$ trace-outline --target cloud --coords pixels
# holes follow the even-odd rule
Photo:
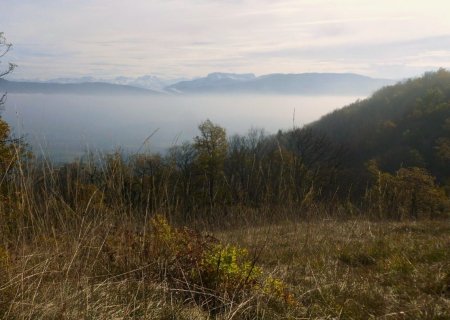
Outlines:
[[[259,74],[274,72],[333,71],[361,71],[372,75],[392,77],[397,75],[380,65],[404,65],[404,70],[417,71],[418,65],[436,66],[447,61],[446,57],[432,56],[429,52],[447,52],[449,48],[450,22],[446,13],[450,7],[447,1],[439,0],[422,1],[412,0],[406,5],[400,0],[382,0],[376,1],[344,0],[337,2],[321,0],[137,0],[127,3],[121,0],[3,0],[0,15],[3,30],[15,47],[9,58],[22,67],[15,73],[21,77],[51,77],[90,74],[137,76],[152,73],[175,75],[196,76],[215,71],[248,72]]]

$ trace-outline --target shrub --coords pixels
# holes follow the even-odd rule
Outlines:
[[[157,215],[150,220],[151,233],[147,236],[137,232],[124,232],[120,235],[112,233],[107,240],[103,250],[108,258],[109,272],[117,274],[130,274],[130,270],[136,270],[135,274],[150,280],[166,284],[169,291],[184,301],[194,302],[212,314],[217,314],[243,302],[261,298],[265,301],[270,301],[282,304],[293,304],[295,299],[281,280],[265,275],[262,269],[256,265],[256,258],[251,258],[247,250],[231,245],[224,245],[212,236],[204,235],[187,228],[173,228],[162,215]]]
[[[369,163],[368,168],[376,180],[374,184],[368,193],[369,203],[377,211],[380,218],[385,217],[399,219],[405,218],[434,217],[447,214],[450,208],[450,202],[444,191],[436,185],[435,178],[424,169],[415,167],[399,169],[395,174],[390,174],[379,170],[376,163],[372,161]]]

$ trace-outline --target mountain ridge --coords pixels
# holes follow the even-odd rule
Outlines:
[[[387,79],[379,79],[352,73],[276,73],[258,76],[249,74],[212,73],[205,77],[187,81],[182,81],[169,86],[164,89],[168,92],[179,93],[236,93],[303,94],[369,94],[382,87],[388,85],[392,84],[396,81]]]
[[[353,73],[275,73],[258,76],[251,73],[238,74],[232,73],[214,72],[203,77],[180,81],[164,79],[152,75],[148,75],[135,78],[125,77],[118,77],[108,80],[97,79],[90,76],[78,78],[58,78],[45,81],[36,80],[32,81],[23,80],[0,83],[0,90],[18,93],[69,93],[84,94],[113,93],[118,94],[122,93],[141,94],[157,93],[162,94],[229,94],[283,94],[316,95],[368,95],[384,86],[394,84],[395,80],[385,79],[379,79]],[[169,85],[165,84],[177,81]]]
[[[0,79],[0,92],[17,93],[28,93],[33,94],[37,93],[46,94],[119,94],[132,94],[151,95],[159,94],[161,93],[153,90],[145,89],[127,85],[121,85],[102,82],[63,83],[36,82],[16,81],[11,81],[3,79]]]

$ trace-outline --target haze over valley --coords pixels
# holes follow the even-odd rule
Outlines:
[[[171,146],[193,138],[197,133],[198,124],[208,118],[224,126],[229,134],[246,134],[249,129],[254,128],[264,129],[268,133],[275,133],[280,129],[286,129],[306,124],[335,109],[350,103],[363,96],[346,95],[334,96],[266,95],[223,95],[218,94],[178,96],[162,95],[115,95],[25,94],[10,93],[2,116],[12,126],[14,134],[26,137],[36,155],[48,157],[58,161],[69,161],[81,156],[88,151],[110,152],[119,147],[125,152],[136,152],[151,133],[158,130],[140,152],[163,152]]]
[[[208,118],[224,126],[230,135],[245,134],[250,128],[260,128],[271,134],[283,129],[302,126],[317,119],[329,112],[367,96],[384,85],[393,84],[393,80],[372,78],[355,74],[325,73],[273,74],[256,77],[252,74],[211,73],[205,77],[179,81],[159,87],[165,82],[155,77],[132,79],[115,78],[106,82],[101,82],[94,78],[55,79],[47,81],[11,81],[0,79],[0,90],[9,93],[3,117],[12,127],[15,135],[24,135],[35,153],[59,161],[69,161],[84,155],[87,151],[110,152],[118,147],[124,152],[164,152],[171,146],[193,138],[196,134],[198,124]],[[158,130],[142,149],[142,143],[154,130]],[[144,85],[142,79],[153,80]]]

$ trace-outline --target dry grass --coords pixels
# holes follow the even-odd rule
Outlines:
[[[393,222],[373,222],[362,220],[339,222],[328,220],[321,221],[292,223],[256,228],[245,228],[232,232],[222,233],[219,237],[225,241],[230,241],[259,250],[263,246],[259,260],[267,270],[275,270],[276,274],[290,284],[293,291],[302,307],[296,316],[310,319],[450,319],[450,221]]]
[[[317,204],[306,209],[298,209],[291,203],[284,206],[255,208],[239,207],[214,208],[206,217],[204,212],[192,213],[191,229],[202,230],[202,233],[181,229],[166,238],[158,238],[150,222],[155,213],[165,213],[175,223],[182,221],[167,208],[156,210],[134,208],[120,197],[119,187],[112,187],[109,200],[96,186],[81,184],[79,180],[62,180],[68,186],[58,184],[54,169],[50,166],[44,174],[36,175],[33,167],[27,171],[19,167],[17,178],[12,177],[4,189],[0,205],[0,318],[9,319],[312,319],[450,319],[450,220],[384,221],[376,222],[356,217],[350,206],[338,206],[332,217]],[[202,244],[209,238],[215,238],[222,243],[249,249],[251,264],[262,268],[264,276],[248,285],[248,275],[242,284],[242,269],[224,271],[225,277],[207,280],[196,276],[210,243]],[[122,181],[119,174],[107,181]],[[205,237],[206,232],[214,237]]]
[[[450,221],[388,222],[315,220],[310,222],[287,222],[277,225],[253,227],[247,226],[231,231],[215,233],[221,241],[249,248],[257,257],[257,262],[266,272],[284,280],[295,297],[296,304],[280,305],[255,296],[227,308],[219,314],[209,312],[193,299],[179,292],[161,278],[154,278],[149,270],[155,270],[156,259],[139,257],[140,251],[132,246],[130,240],[132,229],[141,236],[142,229],[128,222],[121,226],[105,224],[100,218],[97,222],[86,223],[78,229],[56,234],[47,234],[8,249],[8,256],[3,254],[1,267],[8,280],[3,279],[0,290],[2,299],[9,302],[1,304],[4,318],[9,319],[191,319],[369,319],[450,319]],[[106,255],[108,243],[112,238],[121,258],[112,259]]]

